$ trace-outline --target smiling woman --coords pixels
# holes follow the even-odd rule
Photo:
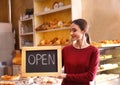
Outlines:
[[[77,19],[73,21],[72,20],[71,28],[70,26],[71,31],[70,33],[73,43],[70,45],[64,47],[62,51],[62,59],[65,73],[61,74],[60,77],[64,79],[63,80],[62,85],[90,85],[90,82],[93,81],[96,75],[98,67],[99,59],[99,53],[98,48],[94,47],[95,46],[90,45],[89,37],[87,33],[88,30],[88,25],[86,20],[84,19]],[[86,35],[87,34],[87,37]]]

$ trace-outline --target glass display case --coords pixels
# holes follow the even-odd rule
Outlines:
[[[119,74],[120,76],[120,47],[119,45],[117,46],[111,46],[101,47],[99,48],[100,54],[100,58],[99,67],[97,75],[95,79],[95,85],[119,85],[120,83]]]

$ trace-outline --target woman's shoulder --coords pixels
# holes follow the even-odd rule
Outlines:
[[[89,48],[97,51],[100,50],[96,47],[92,45],[88,46],[91,47]]]
[[[71,43],[70,45],[64,46],[63,49],[70,49],[72,47]]]

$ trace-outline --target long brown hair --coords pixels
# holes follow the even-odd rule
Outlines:
[[[88,24],[86,20],[84,19],[77,19],[71,22],[73,23],[79,26],[79,27],[82,31],[87,29]],[[85,34],[87,43],[90,44],[90,38],[88,33],[86,32]]]

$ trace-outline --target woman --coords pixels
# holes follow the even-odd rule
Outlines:
[[[89,36],[87,32],[88,30],[88,25],[85,19],[76,19],[78,20],[74,20],[71,25],[70,32],[71,38],[73,42],[71,45],[64,47],[62,51],[62,55],[64,70],[65,74],[62,74],[61,76],[63,79],[62,85],[90,85],[90,81],[92,81],[94,79],[97,72],[99,59],[98,56],[99,58],[99,52],[97,48],[91,45],[90,44]]]

